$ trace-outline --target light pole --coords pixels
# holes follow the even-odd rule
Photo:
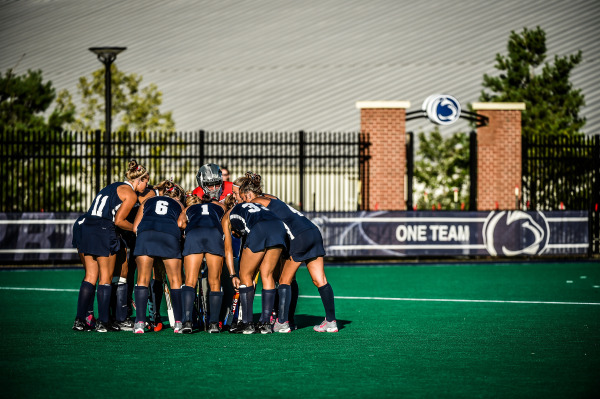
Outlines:
[[[111,184],[111,175],[112,171],[111,166],[111,126],[112,118],[111,114],[112,110],[111,79],[111,64],[115,61],[118,54],[126,50],[126,47],[93,47],[88,49],[97,55],[99,61],[103,63],[105,67],[105,134],[106,152],[107,158],[106,162],[107,166],[107,184]]]

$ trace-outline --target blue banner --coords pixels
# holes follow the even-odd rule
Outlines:
[[[366,212],[328,212],[306,213],[322,232],[327,256],[343,258],[364,257],[449,256],[496,256],[501,257],[559,255],[587,255],[589,246],[588,215],[585,211],[528,212],[522,211],[466,212],[433,212],[429,211],[407,212],[392,211]],[[43,261],[78,261],[77,251],[71,247],[72,226],[79,213],[0,213],[0,261],[6,262]]]
[[[517,211],[470,212],[398,212],[394,211],[339,213],[316,213],[311,215],[312,220],[319,226],[323,234],[325,248],[328,256],[337,257],[394,257],[417,256],[522,256],[587,254],[589,246],[588,215],[585,211],[529,212]]]

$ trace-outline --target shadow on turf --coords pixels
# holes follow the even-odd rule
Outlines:
[[[324,318],[323,316],[317,316],[301,314],[294,315],[294,320],[299,330],[300,329],[308,328],[312,329],[315,326],[320,324]],[[338,330],[342,330],[346,325],[352,322],[349,320],[343,320],[337,319]]]

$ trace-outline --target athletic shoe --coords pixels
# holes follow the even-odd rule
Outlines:
[[[106,324],[106,328],[107,328],[109,332],[117,332],[121,331],[120,326],[115,322],[110,321]]]
[[[183,332],[182,331],[183,326],[182,322],[179,321],[175,321],[174,326],[174,333],[178,334]]]
[[[133,331],[134,327],[134,321],[129,318],[128,318],[123,321],[116,321],[115,324],[121,329],[119,330],[128,331]]]
[[[72,329],[76,331],[86,331],[90,329],[90,327],[84,322],[77,318],[76,318],[73,325]]]
[[[190,321],[186,321],[185,323],[184,321],[181,331],[184,334],[191,334],[193,329],[192,326],[192,322]]]
[[[141,321],[139,322],[135,322],[134,325],[133,329],[133,333],[138,334],[142,334],[146,331],[144,331],[146,324],[145,322]]]
[[[274,324],[273,329],[274,332],[283,333],[287,333],[291,332],[291,327],[290,329],[289,321],[283,322],[285,323],[280,323],[278,319],[277,318]]]
[[[229,329],[229,333],[237,334],[242,333],[242,330],[243,324],[237,321],[234,321],[231,325]]]
[[[331,333],[338,332],[338,329],[337,324],[335,320],[331,321],[330,322],[325,319],[320,325],[316,326],[313,327],[314,331],[319,332],[327,332]]]
[[[254,334],[258,333],[258,332],[254,324],[255,323],[249,322],[251,323],[242,323],[241,328],[240,326],[241,332],[241,333],[246,335],[250,334]]]
[[[91,314],[86,317],[86,322],[89,328],[88,330],[94,329],[95,328],[96,320],[93,315],[94,314]]]
[[[257,330],[262,334],[269,334],[273,333],[273,326],[268,322],[266,323],[260,323],[258,326]]]
[[[108,330],[103,321],[97,320],[95,330],[97,332],[106,333]]]
[[[220,326],[219,328],[219,323],[215,322],[211,323],[210,323],[208,327],[207,332],[212,334],[213,333],[220,333],[221,331]]]

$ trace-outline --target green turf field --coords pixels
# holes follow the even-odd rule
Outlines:
[[[579,262],[575,263],[517,263],[495,264],[328,266],[325,273],[335,292],[339,334],[314,333],[311,326],[323,320],[322,304],[305,268],[299,270],[300,297],[296,319],[301,329],[289,334],[254,335],[210,334],[175,335],[171,330],[148,334],[77,332],[71,330],[82,270],[52,270],[0,271],[0,361],[3,397],[126,397],[190,396],[197,397],[374,398],[460,398],[483,397],[516,398],[563,398],[600,397],[600,262]],[[261,300],[257,296],[254,311],[258,314]]]

